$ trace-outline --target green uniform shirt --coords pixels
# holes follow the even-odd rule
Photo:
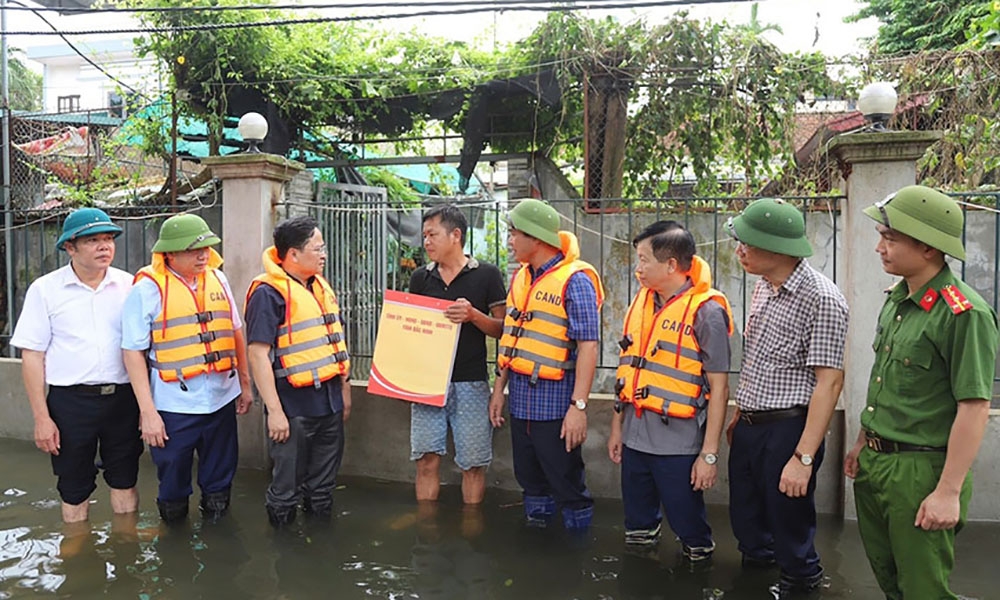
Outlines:
[[[883,438],[903,443],[945,448],[957,410],[957,401],[969,399],[991,399],[997,351],[998,333],[996,314],[978,293],[956,277],[947,265],[918,293],[909,296],[906,282],[902,281],[890,290],[879,317],[873,349],[877,352],[868,387],[867,404],[861,415],[861,426]],[[952,284],[972,305],[956,315],[949,303],[956,302],[944,287]]]

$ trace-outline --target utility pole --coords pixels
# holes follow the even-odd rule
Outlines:
[[[6,288],[5,297],[7,324],[7,333],[12,336],[14,324],[13,295],[13,241],[12,228],[13,222],[11,194],[11,169],[10,150],[11,146],[10,131],[11,124],[9,94],[8,38],[7,33],[7,12],[8,0],[0,0],[0,80],[0,110],[2,110],[2,197],[4,209],[4,227]],[[8,353],[11,358],[15,356],[15,349],[8,344]]]

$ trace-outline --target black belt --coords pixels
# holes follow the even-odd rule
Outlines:
[[[936,447],[903,443],[884,439],[866,431],[866,444],[868,448],[878,453],[917,452],[946,452],[947,447]]]
[[[81,394],[107,396],[108,395],[114,395],[120,388],[130,384],[95,384],[91,385],[85,384],[77,384],[79,385],[61,386],[51,386],[49,387],[65,390],[72,392]]]
[[[762,411],[740,411],[740,419],[749,425],[768,423],[798,417],[806,416],[808,412],[808,406],[796,406],[792,408]]]

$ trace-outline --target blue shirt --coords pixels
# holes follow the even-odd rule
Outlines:
[[[546,421],[563,419],[569,407],[575,383],[575,371],[566,371],[561,381],[538,379],[536,384],[530,384],[530,377],[509,371],[508,388],[511,417],[524,420]],[[567,334],[572,341],[597,341],[599,337],[599,320],[596,290],[589,276],[578,271],[569,278],[565,291],[564,302],[569,322]],[[532,281],[564,259],[561,253],[534,270],[529,266],[529,274]],[[572,360],[576,358],[575,348],[570,355]]]
[[[151,393],[157,411],[190,414],[207,414],[214,413],[240,395],[241,389],[236,369],[224,373],[209,373],[185,380],[187,391],[182,390],[179,381],[167,382],[162,380],[157,369],[150,367]],[[148,278],[143,278],[134,285],[124,305],[122,317],[122,349],[141,351],[149,350],[150,358],[155,360],[155,351],[150,349],[152,324],[162,311],[161,294],[156,284]],[[221,271],[216,271],[228,297],[235,331],[243,326],[228,282]]]

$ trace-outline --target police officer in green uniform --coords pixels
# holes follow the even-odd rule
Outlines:
[[[863,211],[875,221],[881,238],[876,248],[885,271],[903,279],[889,291],[879,317],[874,346],[876,356],[870,378],[866,405],[861,414],[862,431],[845,461],[845,474],[853,479],[860,534],[875,577],[888,600],[955,599],[948,582],[954,562],[954,537],[964,524],[972,489],[970,469],[979,448],[987,422],[997,354],[998,332],[996,315],[983,298],[953,274],[943,256],[966,259],[962,241],[963,215],[957,203],[942,193],[923,186],[908,186]]]

